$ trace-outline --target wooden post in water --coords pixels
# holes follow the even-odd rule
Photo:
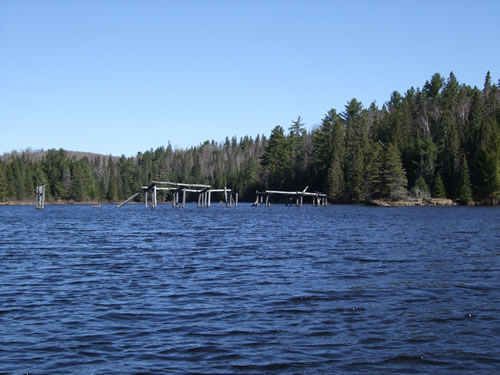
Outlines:
[[[144,197],[145,203],[145,208],[148,208],[148,192],[149,191],[145,190],[145,199]]]
[[[235,206],[237,209],[238,205],[238,193],[235,193]]]
[[[270,207],[270,203],[269,198],[270,198],[270,194],[266,194],[266,207]]]
[[[155,184],[153,187],[153,195],[152,200],[153,198],[152,207],[152,208],[156,208],[157,206],[157,187]]]
[[[183,194],[182,199],[182,208],[185,208],[186,196],[186,190],[184,187],[182,190]]]
[[[207,208],[210,208],[211,204],[211,190],[209,190],[211,189],[207,190]]]
[[[198,193],[198,198],[197,207],[200,208],[201,202],[201,197],[202,193]]]
[[[36,186],[36,193],[35,208],[40,210],[44,209],[45,191],[45,185],[38,185],[40,186]]]

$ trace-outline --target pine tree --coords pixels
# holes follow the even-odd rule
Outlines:
[[[108,159],[108,183],[106,197],[108,200],[113,201],[117,199],[118,197],[118,189],[116,175],[114,166],[113,161],[111,155],[110,155]]]
[[[498,198],[500,191],[500,128],[495,119],[494,118],[483,122],[479,132],[477,151],[474,160],[476,170],[477,186],[477,194],[479,199],[486,199],[493,202]]]
[[[368,145],[368,131],[366,118],[363,115],[362,104],[354,98],[346,104],[344,112],[341,115],[346,130],[345,141],[345,160],[344,164],[345,188],[345,201],[353,203],[360,203],[365,199],[364,194],[365,156],[364,152]]]
[[[432,188],[432,197],[435,198],[446,198],[446,194],[444,184],[441,177],[440,173],[437,173],[436,178],[435,176],[434,184]]]
[[[385,153],[383,164],[383,188],[382,195],[393,200],[405,199],[407,196],[407,182],[406,173],[402,166],[402,164],[399,152],[396,146],[389,144]]]
[[[8,190],[7,181],[6,168],[5,164],[1,161],[0,162],[0,202],[6,201],[8,197]]]
[[[85,189],[83,179],[82,172],[80,168],[79,162],[73,163],[71,178],[70,198],[78,202],[86,199]]]
[[[380,199],[382,196],[384,187],[383,184],[383,162],[384,150],[378,142],[372,145],[370,152],[369,163],[367,169],[365,181],[366,181],[366,189],[365,196],[367,200],[374,199]]]
[[[411,191],[413,196],[418,199],[427,199],[431,196],[430,195],[429,189],[425,180],[421,175],[416,181],[414,186]]]
[[[288,141],[284,134],[284,129],[278,125],[273,130],[263,156],[262,159],[262,164],[268,174],[268,186],[271,188],[281,189],[286,187],[290,179],[290,174],[291,154]]]
[[[345,185],[344,180],[344,171],[343,166],[345,157],[344,154],[344,129],[340,117],[336,116],[333,123],[332,135],[331,139],[330,162],[328,169],[326,185],[324,190],[332,201],[340,201],[344,195],[344,189]]]
[[[457,201],[462,204],[467,204],[472,201],[472,192],[468,164],[465,155],[463,155],[462,160],[460,167],[461,169],[458,182],[457,195]]]

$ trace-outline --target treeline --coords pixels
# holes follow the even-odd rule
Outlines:
[[[373,102],[367,109],[356,99],[350,100],[342,111],[330,110],[317,128],[307,131],[300,117],[285,129],[278,125],[272,131],[269,137],[263,136],[226,139],[223,143],[209,142],[184,150],[173,150],[170,145],[141,153],[134,157],[115,158],[99,156],[72,158],[63,150],[48,150],[40,160],[33,160],[27,152],[0,162],[0,201],[33,199],[36,184],[47,184],[48,199],[81,201],[125,199],[141,187],[153,180],[163,180],[209,184],[215,187],[227,186],[237,191],[243,200],[254,201],[256,189],[302,190],[309,185],[309,191],[324,191],[333,202],[358,203],[373,199],[404,199],[409,196],[418,197],[450,198],[464,204],[473,200],[488,203],[497,202],[500,195],[500,91],[498,86],[492,83],[488,72],[482,89],[459,83],[452,72],[446,80],[437,73],[419,89],[410,88],[403,95],[394,91],[389,100],[380,108]]]

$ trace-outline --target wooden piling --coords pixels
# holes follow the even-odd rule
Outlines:
[[[38,185],[40,186],[36,186],[36,193],[35,204],[35,208],[40,210],[44,209],[45,191],[45,185]]]
[[[155,184],[153,187],[153,195],[152,200],[153,198],[152,208],[157,208],[157,187]]]

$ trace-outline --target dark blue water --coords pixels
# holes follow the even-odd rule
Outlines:
[[[30,207],[0,207],[0,374],[119,374],[133,373],[156,374],[273,374],[381,373],[490,374],[500,372],[500,208],[430,207],[387,208],[344,206],[288,208],[284,206],[197,209],[194,205],[180,210],[164,205],[153,211],[136,204],[117,209],[110,205],[98,210],[85,206],[47,206],[43,212]]]

